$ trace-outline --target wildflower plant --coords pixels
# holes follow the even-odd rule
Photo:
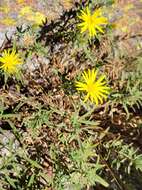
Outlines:
[[[95,9],[94,14],[89,7],[109,6],[112,2],[112,0],[85,1],[89,6],[80,12],[79,18],[81,22],[79,26],[83,34],[77,32],[76,15],[78,12],[78,8],[65,11],[61,17],[48,23],[43,23],[45,21],[44,16],[31,7],[26,5],[26,1],[22,0],[16,0],[20,7],[19,17],[24,18],[30,22],[31,26],[18,26],[16,31],[10,40],[3,43],[0,54],[0,153],[0,190],[28,190],[32,189],[37,190],[45,190],[49,189],[60,190],[74,190],[105,189],[109,190],[113,188],[118,189],[141,189],[142,155],[141,146],[141,133],[142,119],[141,115],[142,101],[142,51],[136,53],[136,54],[120,56],[116,50],[119,45],[116,37],[108,33],[104,38],[100,39],[98,33],[104,33],[104,27],[108,22],[106,18],[102,16],[102,9]],[[88,102],[90,105],[82,105],[75,93],[75,87],[83,96],[84,102]],[[80,73],[80,69],[90,67],[78,76],[73,86],[76,73]],[[26,62],[23,75],[20,69],[23,65],[23,58]],[[106,71],[106,77],[104,73],[100,74],[99,69]],[[90,42],[93,37],[97,37],[94,43]],[[96,107],[103,103],[107,99],[109,100],[102,106]],[[4,80],[11,76],[6,85]],[[108,84],[107,76],[109,78],[111,89]],[[23,54],[21,58],[19,50],[22,50]],[[6,49],[12,46],[17,49]],[[44,26],[34,27],[42,23]],[[136,61],[138,54],[140,58]],[[129,119],[125,116],[129,114]]]
[[[90,39],[91,38],[96,37],[98,32],[104,33],[102,26],[103,25],[109,24],[108,23],[108,22],[107,18],[102,15],[102,10],[100,8],[95,10],[92,14],[89,8],[90,7],[87,7],[83,10],[81,10],[81,14],[79,15],[78,16],[78,17],[81,21],[82,22],[78,24],[79,28],[81,29],[81,33],[83,33],[87,31],[89,32]]]
[[[86,72],[85,70],[84,73],[82,75],[84,82],[82,82],[76,81],[76,86],[77,90],[87,92],[87,94],[84,100],[85,103],[88,99],[89,99],[97,105],[100,103],[102,104],[103,103],[103,99],[107,99],[107,97],[110,91],[110,89],[106,84],[105,75],[100,76],[100,79],[99,77],[97,81],[96,79],[98,71],[99,70],[92,69],[91,71],[90,69]]]
[[[18,66],[22,64],[23,64],[22,58],[21,58],[19,53],[16,53],[16,50],[13,49],[12,52],[9,48],[8,50],[4,50],[4,52],[3,52],[1,57],[0,58],[0,64],[1,62],[0,69],[1,69],[5,72],[3,73],[10,75],[18,72]]]

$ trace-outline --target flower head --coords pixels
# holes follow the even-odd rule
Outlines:
[[[22,16],[26,17],[27,20],[32,22],[37,25],[41,25],[44,21],[45,23],[46,17],[46,16],[40,12],[38,12],[32,9],[32,7],[28,6],[23,7],[20,11],[19,16],[20,17],[24,17]]]
[[[9,17],[6,17],[2,19],[1,22],[2,24],[10,26],[14,26],[16,23],[17,22],[13,19]]]
[[[0,11],[6,13],[7,15],[10,11],[10,6],[6,5],[5,6],[1,6],[0,9]]]
[[[13,50],[10,52],[10,48],[9,50],[4,50],[4,51],[1,57],[0,58],[0,63],[2,63],[2,65],[0,67],[5,73],[12,74],[18,71],[17,66],[21,64],[23,64],[22,59],[21,59],[19,54],[15,52],[17,51]]]
[[[84,71],[84,73],[82,75],[84,82],[80,82],[78,81],[76,82],[76,86],[77,90],[81,91],[85,91],[87,94],[84,100],[85,103],[89,98],[92,101],[90,102],[95,102],[95,103],[97,106],[100,102],[101,104],[103,103],[103,99],[107,99],[108,93],[109,95],[110,88],[106,86],[106,84],[105,75],[99,76],[101,77],[97,79],[99,80],[96,80],[97,72],[99,71],[92,69],[94,70],[88,70],[88,72]]]
[[[21,16],[25,16],[26,14],[26,16],[32,14],[33,12],[31,7],[29,6],[24,6],[20,11],[19,15]]]
[[[104,25],[108,24],[108,22],[107,18],[102,16],[102,12],[100,8],[96,10],[95,10],[93,14],[91,14],[91,12],[87,6],[85,9],[86,10],[81,10],[81,14],[77,17],[83,21],[77,25],[81,28],[81,33],[86,32],[84,31],[89,31],[89,34],[90,38],[91,38],[97,35],[97,31],[102,32],[100,33],[104,33],[103,28],[102,30],[102,25]]]
[[[25,0],[17,0],[17,3],[21,4],[25,3]]]
[[[36,12],[34,13],[30,15],[29,14],[28,20],[34,22],[35,24],[40,25],[44,22],[45,22],[46,18],[45,15],[39,12]]]

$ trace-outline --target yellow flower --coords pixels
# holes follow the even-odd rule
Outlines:
[[[26,1],[24,0],[17,0],[17,3],[22,4]]]
[[[7,17],[3,19],[2,18],[0,22],[5,25],[8,25],[13,26],[17,23],[16,22],[14,19]]]
[[[15,52],[17,51],[13,50],[10,52],[10,48],[9,50],[4,50],[3,55],[2,53],[2,57],[0,57],[0,61],[2,64],[0,67],[5,73],[12,74],[18,71],[17,67],[18,65],[23,64],[22,59],[21,59],[19,54]]]
[[[46,18],[45,15],[39,12],[36,12],[35,17],[35,19],[36,17],[35,22],[40,25],[41,24],[44,22],[45,22]]]
[[[21,16],[25,16],[26,14],[26,16],[33,13],[32,8],[30,6],[26,6],[24,7],[20,10],[19,16],[20,15]]]
[[[101,104],[103,103],[103,99],[107,99],[107,97],[110,91],[110,88],[106,86],[106,84],[105,75],[102,75],[97,81],[96,79],[96,75],[97,77],[98,70],[95,71],[94,69],[92,70],[88,70],[88,72],[84,71],[84,74],[83,72],[82,76],[84,80],[84,82],[80,82],[78,81],[76,82],[76,86],[77,90],[81,91],[85,91],[87,94],[84,100],[85,103],[89,98],[92,101],[90,102],[95,102],[95,103],[97,106],[100,102]]]
[[[104,33],[103,28],[102,30],[102,25],[104,25],[108,24],[108,22],[107,18],[102,16],[102,12],[101,9],[99,9],[95,10],[93,14],[91,14],[91,12],[87,6],[85,9],[86,10],[81,10],[81,15],[80,15],[77,17],[83,21],[77,25],[81,28],[81,33],[83,33],[87,31],[89,31],[89,34],[90,38],[91,38],[97,35],[97,31],[102,32],[100,33]]]
[[[26,18],[30,21],[31,21],[38,25],[43,24],[41,23],[45,22],[46,17],[45,16],[45,15],[39,12],[36,12],[34,13],[28,16],[30,17]]]
[[[22,16],[26,17],[27,20],[32,22],[37,25],[39,25],[43,23],[44,21],[45,23],[46,18],[47,17],[43,14],[37,11],[35,13],[35,10],[31,10],[33,9],[29,6],[26,6],[22,8],[19,14],[19,17],[24,17]]]
[[[10,7],[8,5],[4,5],[6,6],[0,7],[0,11],[1,11],[7,14],[10,12]]]

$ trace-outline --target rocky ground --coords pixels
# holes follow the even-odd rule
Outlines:
[[[49,0],[47,1],[43,0],[37,1],[39,0],[15,0],[11,1],[7,0],[0,0],[0,47],[5,39],[5,32],[10,37],[15,30],[16,26],[30,23],[37,24],[41,24],[43,19],[47,18],[47,22],[59,18],[63,11],[74,7],[75,3],[80,2],[73,0]],[[120,38],[120,48],[126,51],[126,50],[130,53],[134,50],[140,48],[142,41],[141,43],[142,19],[141,21],[142,15],[142,0],[117,0],[113,6],[106,10],[107,15],[112,23],[113,21],[115,30],[114,34]]]

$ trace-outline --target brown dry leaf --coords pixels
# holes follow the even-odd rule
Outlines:
[[[34,44],[35,38],[34,36],[26,33],[23,38],[22,40],[23,46],[28,47]]]
[[[111,80],[116,82],[117,78],[118,80],[125,66],[125,64],[120,60],[113,60],[112,62],[112,59],[109,63],[104,66],[104,70],[107,74],[107,77],[108,75],[110,79],[111,77]]]
[[[57,55],[53,57],[53,67],[54,69],[58,69],[61,74],[63,74],[65,70],[64,64],[61,63],[61,56]]]

